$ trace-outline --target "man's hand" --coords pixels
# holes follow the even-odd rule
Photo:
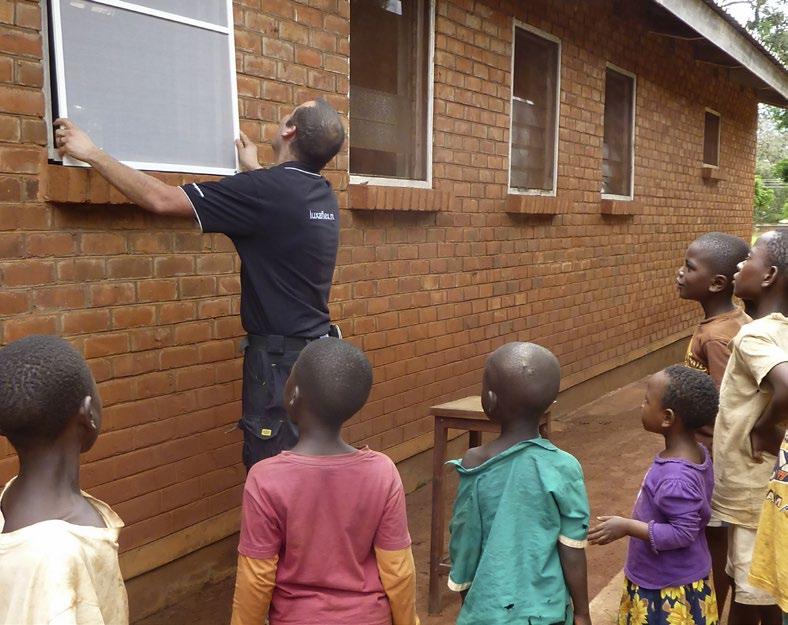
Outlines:
[[[235,141],[238,155],[240,171],[244,172],[258,169],[262,169],[258,161],[258,148],[245,133],[240,132],[240,138]]]
[[[619,516],[601,516],[597,518],[602,522],[589,531],[588,538],[589,542],[593,544],[604,545],[628,535],[628,531],[630,520]]]
[[[785,430],[768,424],[760,425],[757,424],[750,433],[750,440],[752,451],[753,459],[760,463],[764,462],[763,454],[767,453],[777,456],[779,452],[781,444],[785,435]]]
[[[101,151],[92,141],[89,136],[70,120],[66,118],[59,118],[53,123],[56,127],[55,136],[55,145],[60,156],[68,156],[90,164]]]

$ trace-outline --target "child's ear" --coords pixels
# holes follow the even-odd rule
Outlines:
[[[489,416],[493,415],[497,411],[498,399],[496,393],[493,391],[488,389],[486,393],[482,398],[482,406],[485,413]]]
[[[98,430],[98,426],[96,414],[94,407],[94,399],[89,395],[84,397],[80,405],[78,412],[79,423],[87,429],[94,432]]]
[[[293,385],[292,391],[290,395],[288,403],[291,408],[294,408],[300,399],[300,388],[297,383]]]
[[[770,266],[762,281],[762,287],[765,288],[770,287],[775,284],[777,280],[779,275],[779,269],[775,266]]]
[[[709,287],[709,292],[714,293],[718,293],[723,291],[730,285],[730,281],[727,276],[720,274],[714,276],[711,280]]]
[[[672,427],[676,419],[676,415],[672,409],[665,409],[663,413],[663,420],[661,426],[663,428],[668,428]]]

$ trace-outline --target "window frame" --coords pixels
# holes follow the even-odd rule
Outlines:
[[[66,86],[67,78],[65,72],[63,42],[59,0],[41,0],[43,29],[43,51],[45,110],[45,120],[47,124],[47,147],[49,160],[64,166],[86,168],[90,165],[67,156],[61,159],[54,145],[52,81],[56,86],[58,114],[67,117],[68,112]],[[234,138],[238,138],[240,133],[234,29],[233,0],[225,0],[227,15],[227,27],[120,0],[89,0],[94,3],[196,27],[226,35],[229,54],[229,64],[232,108],[231,113]],[[138,170],[212,175],[231,175],[237,173],[238,159],[236,152],[234,167],[229,168],[144,161],[120,161],[126,165]]]
[[[630,191],[629,195],[610,194],[602,192],[600,198],[621,201],[634,201],[635,166],[635,136],[637,113],[637,75],[610,62],[606,62],[605,67],[605,81],[608,69],[633,79],[631,115],[630,160]],[[604,146],[604,110],[603,113],[603,125],[602,146]],[[607,106],[606,100],[604,105]],[[603,87],[603,94],[605,90]]]
[[[719,168],[720,164],[721,146],[721,114],[717,111],[708,107],[705,107],[703,121],[704,119],[703,147],[702,152],[703,152],[701,160],[703,166],[708,167]],[[705,125],[706,115],[709,113],[717,117],[718,122],[717,126],[716,155],[716,164],[708,163],[705,162],[706,123]]]
[[[429,3],[429,37],[427,45],[427,69],[426,86],[427,112],[425,156],[426,176],[425,180],[409,178],[396,178],[364,175],[351,173],[349,153],[351,148],[348,141],[348,167],[349,185],[365,184],[380,186],[419,188],[432,189],[433,153],[434,79],[435,37],[436,11],[436,0],[423,0]],[[350,102],[351,78],[352,68],[349,64],[347,97]],[[352,116],[349,112],[349,119],[350,133],[352,133]]]
[[[559,37],[513,18],[512,23],[512,35],[510,73],[510,98],[508,156],[507,179],[507,194],[512,195],[523,195],[553,197],[557,196],[559,136],[561,100],[562,41]],[[525,189],[511,186],[512,141],[513,121],[515,48],[517,27],[543,39],[556,43],[558,47],[557,66],[555,121],[553,167],[553,185],[551,190],[539,189]]]

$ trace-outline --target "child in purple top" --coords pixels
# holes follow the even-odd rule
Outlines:
[[[598,517],[602,522],[589,533],[589,541],[594,544],[606,544],[628,535],[630,539],[625,571],[626,583],[620,606],[619,625],[662,625],[691,622],[695,625],[713,625],[719,622],[715,594],[710,577],[711,559],[704,531],[711,514],[710,504],[714,481],[711,460],[705,448],[696,442],[694,434],[698,428],[713,423],[718,407],[718,394],[712,379],[705,373],[675,364],[649,378],[642,410],[642,423],[646,431],[662,434],[665,440],[665,450],[657,455],[642,484],[631,519],[615,516]]]

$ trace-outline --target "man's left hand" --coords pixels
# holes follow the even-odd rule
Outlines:
[[[240,131],[240,138],[235,141],[238,154],[240,172],[244,172],[259,169],[261,168],[258,161],[258,146],[244,133]]]
[[[53,123],[56,128],[55,135],[55,145],[60,156],[68,156],[90,164],[97,154],[100,154],[101,150],[92,141],[88,135],[73,122],[66,118],[59,118]]]

